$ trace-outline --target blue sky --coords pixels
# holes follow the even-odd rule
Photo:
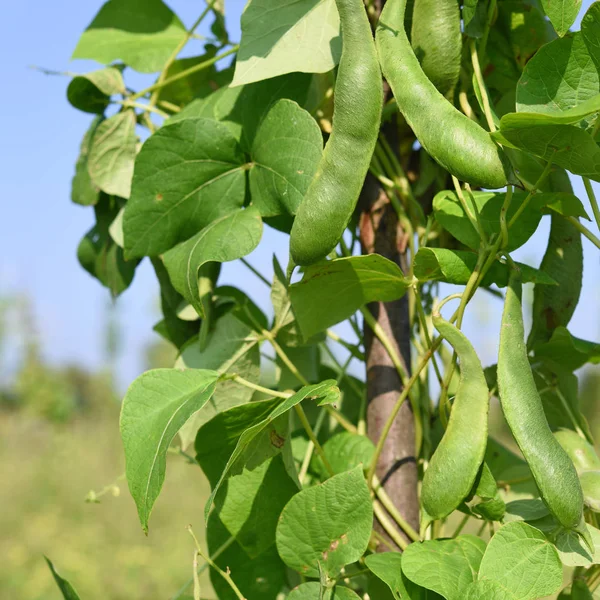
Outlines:
[[[68,104],[65,94],[68,78],[44,75],[27,67],[32,64],[60,71],[86,72],[98,67],[94,62],[69,60],[78,38],[101,5],[97,0],[44,2],[37,0],[22,0],[5,5],[3,14],[5,26],[0,41],[0,52],[3,57],[3,93],[0,97],[1,113],[3,117],[0,152],[0,171],[3,184],[3,213],[0,222],[0,297],[24,292],[32,299],[36,323],[45,356],[55,364],[73,362],[93,367],[101,366],[104,356],[104,317],[109,299],[108,292],[78,266],[75,251],[80,239],[93,223],[93,210],[72,205],[69,200],[70,183],[81,138],[92,117],[77,111]],[[123,388],[144,368],[143,348],[154,336],[151,327],[158,319],[158,289],[150,266],[146,261],[138,270],[132,286],[118,301],[122,349],[119,362],[119,380]],[[467,315],[465,330],[473,340],[485,363],[495,362],[501,302],[480,291]],[[573,333],[587,339],[597,339],[599,332],[598,304],[600,275],[597,250],[585,240],[585,285],[580,303],[570,328]],[[270,306],[267,288],[240,264],[226,264],[220,281],[244,288],[267,312]],[[286,237],[267,228],[261,245],[248,259],[267,276],[271,276],[271,255],[275,251],[284,263],[287,253]],[[536,234],[514,257],[537,267],[545,247],[549,224],[546,216]],[[189,0],[173,0],[168,3],[186,25],[190,25],[202,9],[202,3]],[[229,27],[232,39],[239,40],[239,18],[245,0],[226,0]],[[149,83],[153,77],[137,76],[129,81],[138,89]],[[574,182],[576,193],[588,207],[581,181],[577,178]],[[207,22],[198,32],[206,33]]]

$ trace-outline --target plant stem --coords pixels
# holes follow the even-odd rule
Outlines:
[[[457,178],[452,174],[452,179],[455,190],[458,197],[461,205],[465,213],[474,229],[478,232],[481,240],[483,240],[486,234],[484,233],[480,223],[475,217],[468,206],[459,182]]]
[[[595,193],[592,186],[590,179],[586,177],[582,177],[583,182],[590,202],[595,219],[598,228],[600,229],[600,211]]]
[[[399,512],[376,476],[373,476],[373,489],[378,499],[391,516],[401,528],[408,536],[411,539],[416,542],[420,540],[419,534],[415,531]]]
[[[323,462],[324,465],[328,472],[331,476],[336,475],[324,452],[322,447],[317,439],[315,434],[306,416],[301,404],[296,404],[294,408],[299,419],[305,430],[317,453]]]
[[[496,131],[496,127],[494,121],[492,112],[483,76],[481,71],[475,40],[470,41],[471,58],[475,76],[479,87],[485,114],[489,129],[492,132]]]
[[[513,216],[508,224],[508,228],[512,227],[516,221],[529,204],[534,195],[546,179],[550,172],[553,164],[551,159],[549,160],[544,170],[530,191]]]
[[[457,527],[452,536],[452,538],[456,538],[461,532],[470,518],[470,515],[466,514],[465,514],[459,523]]]
[[[315,447],[312,441],[309,441],[305,454],[298,477],[301,485],[304,485],[304,480],[307,474],[308,469]],[[327,415],[327,411],[321,410],[318,416],[316,421],[314,430],[315,436],[318,436],[326,415]]]
[[[279,398],[286,399],[292,396],[293,394],[286,392],[282,392],[270,389],[251,382],[236,374],[230,374],[232,375],[223,376],[223,380],[230,379],[247,387],[256,391],[270,395],[270,396]]]
[[[396,529],[388,517],[381,505],[375,500],[373,503],[373,509],[376,517],[379,522],[392,541],[403,551],[408,547],[408,544]]]
[[[113,103],[121,105],[126,108],[137,108],[146,112],[151,112],[156,114],[160,116],[165,119],[170,117],[170,115],[152,105],[137,102],[125,99],[127,100],[112,100]]]
[[[205,9],[186,33],[186,34],[171,54],[164,65],[156,83],[161,84],[165,79],[169,69],[176,59],[179,54],[187,44],[197,28],[212,8],[216,1],[217,0],[209,0]],[[160,88],[156,88],[150,99],[150,105],[154,106],[157,102]]]
[[[157,82],[150,86],[134,94],[129,97],[130,100],[135,100],[149,93],[167,86],[174,82],[184,78],[194,73],[205,69],[211,66],[220,60],[238,51],[240,45],[236,45],[225,52],[191,67],[161,82]]]
[[[250,271],[268,287],[271,288],[271,282],[263,275],[252,265],[243,257],[239,259]]]
[[[581,234],[582,234],[589,240],[598,248],[600,249],[600,239],[597,237],[583,225],[579,221],[577,218],[571,216],[569,217],[565,217],[573,226],[579,230]]]
[[[229,570],[226,572],[219,568],[211,557],[207,556],[203,551],[190,525],[187,528],[193,538],[197,549],[198,554],[202,557],[205,562],[223,577],[223,578],[229,585],[239,600],[246,600],[246,599],[234,582],[229,574]]]
[[[415,295],[415,304],[417,308],[418,315],[420,319],[426,344],[429,349],[432,344],[431,337],[429,333],[426,317],[423,307],[420,293],[416,284],[412,288]],[[440,369],[437,363],[435,356],[432,356],[432,362],[437,378],[441,386],[443,380]]]
[[[376,530],[374,529],[371,531],[371,535],[379,542],[385,545],[390,551],[395,552],[396,548],[392,546],[390,542],[380,533]]]
[[[215,551],[211,557],[211,560],[214,561],[226,550],[228,549],[235,540],[235,536],[231,536]],[[171,600],[179,600],[194,581],[194,578],[191,578],[178,590]],[[199,575],[203,573],[210,564],[206,562],[197,569],[196,574]]]

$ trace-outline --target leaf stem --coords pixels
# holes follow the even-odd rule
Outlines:
[[[187,44],[193,35],[195,30],[200,24],[212,8],[216,1],[217,0],[209,0],[206,7],[191,27],[187,31],[185,35],[171,54],[163,66],[163,67],[156,83],[159,84],[165,80],[167,73],[179,54]],[[150,105],[155,106],[158,99],[160,88],[156,88],[150,99]]]
[[[315,446],[312,441],[309,441],[306,450],[298,477],[301,485],[304,485],[304,480],[306,477],[309,466],[311,461]],[[318,416],[316,421],[314,430],[315,436],[318,436],[326,415],[327,415],[327,410],[321,410]]]
[[[402,551],[406,549],[409,544],[404,540],[386,514],[383,508],[376,499],[373,503],[373,510],[377,519],[390,538],[393,540]]]
[[[256,391],[270,395],[270,396],[279,398],[286,399],[292,396],[293,394],[286,392],[282,392],[270,389],[254,383],[247,380],[240,376],[236,374],[231,374],[222,377],[223,381],[224,380],[230,379],[247,387]]]
[[[582,177],[583,182],[590,202],[595,219],[598,228],[600,229],[600,211],[597,199],[591,183],[590,179],[586,177]]]
[[[149,93],[167,86],[174,82],[184,78],[192,74],[193,73],[201,71],[211,66],[220,60],[238,51],[239,45],[236,44],[228,50],[212,58],[202,62],[176,74],[171,77],[166,79],[159,83],[158,81],[152,85],[140,91],[133,94],[128,98],[131,100],[135,100]]]
[[[552,158],[547,163],[542,173],[528,194],[515,213],[512,217],[508,224],[509,229],[513,226],[516,221],[529,204],[535,193],[536,193],[547,178],[550,173],[551,169],[553,165]]]
[[[192,529],[191,525],[188,525],[187,529],[194,540],[197,550],[197,552],[209,566],[213,568],[229,585],[239,600],[246,600],[246,599],[234,582],[231,577],[228,568],[226,572],[219,568],[211,557],[207,556],[203,551]]]
[[[250,271],[268,287],[271,288],[271,282],[263,275],[252,265],[243,257],[239,259]]]
[[[296,404],[294,408],[297,415],[316,451],[328,472],[332,476],[336,474],[325,454],[323,449],[316,436],[311,426],[301,405],[302,404]]]
[[[579,230],[581,234],[582,234],[598,248],[600,249],[600,239],[596,236],[588,229],[582,224],[580,222],[577,218],[571,216],[565,217],[575,228]]]
[[[479,87],[485,114],[489,129],[492,132],[496,131],[496,127],[494,121],[492,112],[483,76],[481,71],[475,40],[471,40],[470,45],[472,63],[475,76]]]
[[[165,119],[169,118],[170,115],[152,105],[148,104],[141,103],[127,99],[123,100],[112,100],[113,103],[121,105],[126,108],[137,108],[143,111],[155,113]]]
[[[475,203],[473,201],[473,206],[475,210],[475,216],[471,211],[464,196],[463,191],[457,178],[452,174],[452,179],[455,190],[463,209],[467,216],[473,227],[478,233],[481,240],[484,244],[487,244],[487,237],[483,228],[478,210]]]
[[[421,540],[420,539],[419,535],[403,517],[398,510],[376,476],[373,477],[373,489],[379,501],[388,512],[390,515],[408,536],[411,539],[416,542]]]

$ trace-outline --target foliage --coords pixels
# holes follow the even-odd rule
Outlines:
[[[212,486],[205,509],[208,554],[197,544],[193,570],[209,568],[213,587],[219,599],[344,598],[390,593],[395,598],[532,600],[560,592],[565,572],[571,576],[569,595],[591,593],[600,582],[597,519],[592,470],[578,474],[553,431],[566,428],[590,443],[594,441],[579,405],[575,369],[599,360],[598,343],[576,338],[567,329],[582,285],[582,235],[600,249],[600,240],[582,220],[600,221],[600,212],[591,181],[600,181],[600,151],[595,139],[600,123],[600,13],[597,2],[584,15],[581,32],[569,32],[582,4],[571,0],[470,0],[431,25],[436,35],[426,34],[430,9],[420,0],[412,13],[406,0],[389,0],[380,16],[371,0],[251,0],[243,15],[241,44],[232,44],[224,26],[223,2],[212,0],[189,31],[161,0],[108,0],[81,36],[73,57],[95,59],[105,68],[72,78],[67,96],[73,107],[95,116],[82,141],[73,182],[72,201],[95,209],[96,224],[79,245],[81,265],[116,297],[131,285],[138,262],[149,256],[161,289],[163,320],[154,328],[178,351],[174,367],[150,370],[133,382],[123,401],[120,422],[129,488],[146,533],[167,472],[167,453],[174,452],[199,465]],[[381,341],[404,386],[395,408],[410,400],[419,434],[415,454],[422,479],[430,464],[442,469],[441,480],[460,482],[434,497],[435,516],[422,511],[421,528],[402,517],[402,498],[391,499],[374,474],[395,415],[390,416],[374,448],[366,441],[366,385],[346,373],[352,361],[364,362],[367,350],[356,313]],[[265,225],[291,234],[293,260],[283,267],[274,259],[273,319],[269,321],[244,290],[219,286],[220,264],[244,259],[260,244]],[[471,299],[479,288],[507,297],[498,366],[483,370],[473,348],[460,331]],[[373,187],[394,210],[405,237],[406,269],[370,250],[367,239],[359,254],[359,194]],[[408,373],[367,304],[404,298],[414,357]],[[459,406],[477,406],[477,419],[486,420],[489,398],[498,391],[508,423],[526,460],[502,447]],[[553,224],[545,259],[539,267],[515,262],[510,254],[530,239],[546,214]],[[200,23],[211,14],[213,36],[201,57],[177,58]],[[525,342],[520,282],[534,282],[533,334]],[[128,69],[158,74],[155,84],[136,92],[129,86]],[[269,346],[276,356],[275,381],[267,388],[259,352]],[[584,203],[572,193],[565,170],[582,178],[589,199]],[[358,340],[344,340],[328,328],[348,319]],[[437,302],[440,281],[464,286],[461,293]],[[460,297],[459,309],[446,321],[439,316],[443,304]],[[382,99],[380,68],[393,92]],[[59,578],[66,599],[75,592]],[[477,522],[478,535],[460,533]],[[463,515],[453,535],[446,526]],[[194,439],[195,458],[183,452]],[[579,476],[586,482],[584,508]],[[483,433],[472,441],[469,426]],[[202,596],[196,579],[193,597]]]

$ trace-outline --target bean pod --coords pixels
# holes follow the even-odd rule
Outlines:
[[[444,168],[459,179],[473,185],[495,189],[505,186],[510,171],[500,149],[484,129],[460,112],[443,97],[424,73],[412,49],[404,28],[404,22],[407,0],[388,0],[381,14],[376,33],[376,43],[383,74],[390,85],[399,108],[424,149]]]
[[[593,446],[574,431],[566,429],[561,429],[554,432],[554,436],[565,451],[573,463],[578,473],[593,470],[600,470],[600,460]]]
[[[291,232],[290,248],[293,261],[299,265],[308,265],[323,259],[337,244],[346,228],[354,210],[367,173],[378,136],[381,119],[383,92],[381,73],[371,29],[362,0],[335,0],[340,17],[342,37],[342,53],[336,78],[332,130],[316,173],[298,209]]]
[[[497,372],[500,399],[505,418],[520,449],[530,468],[542,499],[560,524],[568,529],[579,530],[583,517],[583,496],[576,470],[568,455],[553,435],[548,424],[532,373],[524,340],[522,305],[522,288],[519,273],[513,268],[508,284],[502,318]]]
[[[481,364],[473,347],[461,331],[435,313],[432,321],[437,330],[452,346],[460,361],[460,376],[456,394],[447,428],[429,464],[424,476],[421,497],[424,512],[432,519],[441,519],[455,510],[471,491],[483,460],[487,443],[489,400],[489,393]]]

